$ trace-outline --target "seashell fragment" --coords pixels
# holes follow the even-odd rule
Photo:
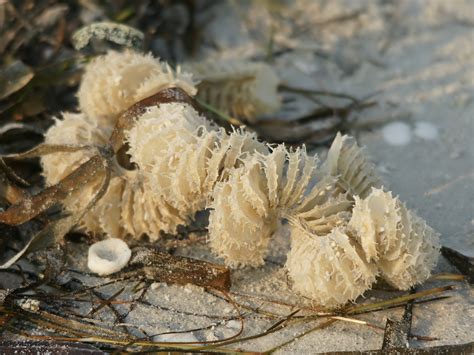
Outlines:
[[[128,246],[122,239],[112,238],[95,243],[89,248],[88,255],[88,268],[93,272],[101,276],[109,275],[121,270],[122,268],[126,266],[131,256],[131,251]]]
[[[439,234],[432,229],[419,217],[407,209],[403,203],[397,198],[392,197],[391,192],[385,192],[380,189],[373,188],[371,192],[365,199],[355,198],[355,205],[349,226],[354,232],[354,236],[362,246],[367,261],[375,261],[381,272],[382,277],[390,284],[399,289],[405,290],[426,280],[437,261],[440,247],[439,242]]]
[[[293,282],[293,289],[302,295],[311,299],[320,306],[335,307],[357,298],[370,288],[376,278],[377,272],[375,265],[366,262],[362,250],[358,244],[348,236],[342,228],[337,227],[324,237],[317,236],[301,226],[291,225],[291,249],[288,255],[286,266],[289,276]]]
[[[279,83],[279,79],[271,67],[262,62],[257,63],[255,62],[231,60],[221,60],[187,64],[186,69],[193,73],[196,79],[200,81],[198,85],[198,97],[207,103],[230,115],[245,118],[252,122],[259,116],[272,113],[278,110],[281,104],[277,92],[277,88]]]
[[[78,93],[79,105],[82,111],[88,116],[104,122],[100,123],[105,126],[113,126],[116,116],[133,104],[163,89],[173,87],[179,87],[193,97],[196,93],[195,83],[191,74],[182,72],[179,68],[175,71],[167,64],[162,62],[150,55],[143,55],[127,49],[125,52],[110,51],[105,55],[97,57],[90,63],[86,67]]]
[[[328,152],[326,160],[321,167],[321,171],[325,174],[337,177],[339,186],[342,190],[364,198],[369,194],[372,187],[381,187],[381,180],[376,171],[374,165],[370,163],[363,149],[358,146],[354,138],[346,135],[342,136],[338,132]]]

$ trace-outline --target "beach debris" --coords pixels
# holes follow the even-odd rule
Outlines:
[[[78,92],[79,105],[80,109],[88,120],[97,121],[100,129],[112,129],[119,115],[132,105],[166,88],[179,87],[191,96],[197,93],[196,84],[192,74],[183,71],[178,67],[175,71],[166,63],[161,61],[150,54],[141,54],[128,49],[122,52],[110,51],[105,55],[96,57],[86,66]]]
[[[349,237],[343,229],[338,227],[323,237],[319,237],[301,228],[292,228],[291,246],[286,265],[289,275],[293,282],[292,286],[295,291],[311,299],[317,304],[330,308],[342,305],[348,301],[354,300],[370,288],[377,276],[377,267],[365,260],[359,246],[353,239]]]
[[[76,31],[72,37],[73,44],[76,50],[79,50],[85,47],[90,43],[92,39],[105,40],[115,43],[122,46],[135,48],[136,49],[141,49],[143,45],[144,35],[142,32],[132,27],[112,22],[97,22],[86,26]]]
[[[230,270],[224,266],[196,259],[180,256],[172,255],[152,249],[144,247],[135,247],[128,268],[119,276],[124,277],[128,275],[139,275],[152,282],[161,282],[182,285],[191,284],[202,287],[212,288],[217,290],[228,291],[231,285]]]
[[[17,60],[10,64],[4,68],[0,68],[0,100],[1,100],[18,91],[27,85],[33,78],[35,74],[33,70],[22,62]]]
[[[333,141],[329,150],[325,161],[320,168],[323,176],[326,174],[337,178],[338,186],[352,195],[364,198],[370,193],[371,188],[376,187],[380,187],[382,183],[381,179],[376,171],[374,164],[370,162],[363,148],[358,146],[356,140],[352,137],[338,133]]]
[[[2,221],[21,223],[38,216],[54,206],[61,206],[70,215],[49,225],[6,265],[10,265],[25,253],[53,243],[78,223],[90,232],[121,238],[146,234],[156,241],[162,232],[175,233],[178,225],[187,225],[199,210],[210,207],[209,238],[211,248],[231,267],[262,265],[271,239],[284,219],[290,224],[291,249],[286,267],[295,290],[320,305],[336,307],[355,299],[369,289],[379,275],[396,288],[407,289],[427,279],[437,259],[439,248],[438,235],[396,198],[384,190],[375,168],[353,138],[338,134],[321,169],[317,168],[317,158],[308,154],[305,148],[289,149],[282,145],[271,147],[243,129],[225,130],[205,118],[193,96],[197,92],[191,75],[171,71],[167,65],[146,55],[126,51],[108,53],[89,64],[79,92],[81,114],[68,114],[47,132],[45,145],[17,157],[44,156],[42,162],[49,187],[44,191],[13,206],[0,214]],[[177,263],[176,282],[185,277]]]
[[[443,246],[441,249],[441,254],[464,275],[467,277],[467,281],[471,284],[474,284],[474,257],[465,255],[449,247]]]
[[[131,255],[131,251],[127,244],[123,240],[116,238],[110,238],[95,243],[89,247],[88,256],[88,268],[93,272],[101,276],[109,275],[117,272],[126,266],[130,259]]]
[[[198,83],[197,85],[198,91],[197,97],[204,102],[231,116],[248,120],[250,122],[255,122],[258,116],[271,114],[279,110],[282,104],[277,91],[280,80],[272,68],[264,62],[253,62],[246,60],[209,60],[203,62],[187,63],[184,67],[193,74]]]

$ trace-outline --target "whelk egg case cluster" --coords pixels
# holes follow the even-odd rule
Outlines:
[[[130,171],[116,165],[106,194],[82,220],[82,226],[92,232],[120,238],[145,234],[155,241],[161,232],[175,233],[177,226],[189,223],[197,211],[210,207],[209,243],[213,251],[233,267],[262,265],[273,236],[279,229],[282,220],[288,220],[291,236],[291,246],[286,265],[294,290],[322,305],[333,307],[355,299],[369,289],[377,277],[381,277],[398,289],[406,289],[427,279],[436,262],[439,251],[439,236],[420,218],[410,211],[395,197],[381,188],[382,182],[366,155],[351,137],[338,135],[331,146],[326,160],[318,169],[318,161],[303,148],[291,150],[282,145],[271,148],[258,140],[255,135],[239,128],[229,133],[210,122],[189,105],[180,103],[170,103],[148,108],[125,135],[131,158],[138,168]],[[46,144],[106,145],[118,115],[134,103],[165,88],[179,87],[193,97],[202,89],[201,97],[230,113],[249,118],[278,109],[277,77],[266,66],[222,65],[219,70],[193,63],[199,82],[189,73],[174,69],[150,56],[127,51],[122,53],[112,52],[96,59],[87,66],[79,92],[79,114],[65,113],[46,134]],[[56,183],[92,156],[93,152],[86,150],[72,153],[55,153],[42,158],[45,178],[50,185]],[[93,194],[94,186],[85,187],[72,209],[84,207]],[[254,79],[237,85],[235,78],[249,76]],[[226,90],[227,102],[212,90]],[[246,103],[234,98],[247,97]]]

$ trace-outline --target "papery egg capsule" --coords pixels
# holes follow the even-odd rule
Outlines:
[[[335,138],[328,152],[327,158],[321,167],[322,173],[337,177],[339,186],[344,191],[362,198],[366,197],[370,192],[372,187],[381,187],[381,180],[376,171],[375,167],[369,160],[363,149],[358,146],[354,138],[349,136],[338,133]]]
[[[163,89],[173,87],[179,87],[193,97],[196,93],[195,83],[191,74],[173,70],[168,64],[161,62],[150,54],[142,54],[129,50],[122,52],[110,51],[105,55],[95,58],[86,67],[78,93],[79,105],[82,111],[89,117],[102,121],[101,125],[108,125],[113,127],[117,116],[133,104]]]
[[[335,228],[328,234],[324,236],[318,236],[301,226],[291,225],[291,249],[288,255],[286,266],[289,276],[293,282],[292,288],[300,294],[313,300],[316,304],[332,308],[342,305],[349,301],[354,300],[370,288],[376,278],[377,270],[375,266],[366,262],[360,246],[346,234],[343,228]]]
[[[257,63],[248,61],[228,60],[217,60],[213,61],[209,61],[185,64],[186,70],[190,71],[199,82],[198,86],[198,97],[207,103],[230,115],[245,118],[253,122],[258,116],[275,112],[280,108],[281,104],[277,92],[279,82],[279,78],[270,66],[262,62]]]
[[[389,283],[399,289],[407,289],[418,283],[425,281],[429,276],[437,261],[440,247],[439,242],[439,234],[429,227],[424,220],[417,216],[389,192],[374,188],[368,196],[364,199],[357,198],[349,226],[354,232],[355,237],[361,245],[365,253],[367,260],[374,260],[381,272],[381,276]]]

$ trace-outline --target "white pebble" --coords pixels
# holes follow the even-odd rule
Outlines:
[[[109,275],[120,270],[125,266],[126,266],[131,256],[131,251],[128,246],[123,240],[116,238],[111,238],[93,244],[89,249],[88,256],[88,267],[91,271],[100,275]]]
[[[409,125],[403,122],[394,122],[386,125],[382,128],[383,137],[387,143],[391,145],[395,145],[399,146],[408,144],[411,140],[412,135],[411,130]]]
[[[415,123],[414,134],[419,137],[426,140],[433,140],[437,138],[438,136],[438,131],[437,127],[432,124],[428,122],[420,121],[422,122],[417,122]]]

